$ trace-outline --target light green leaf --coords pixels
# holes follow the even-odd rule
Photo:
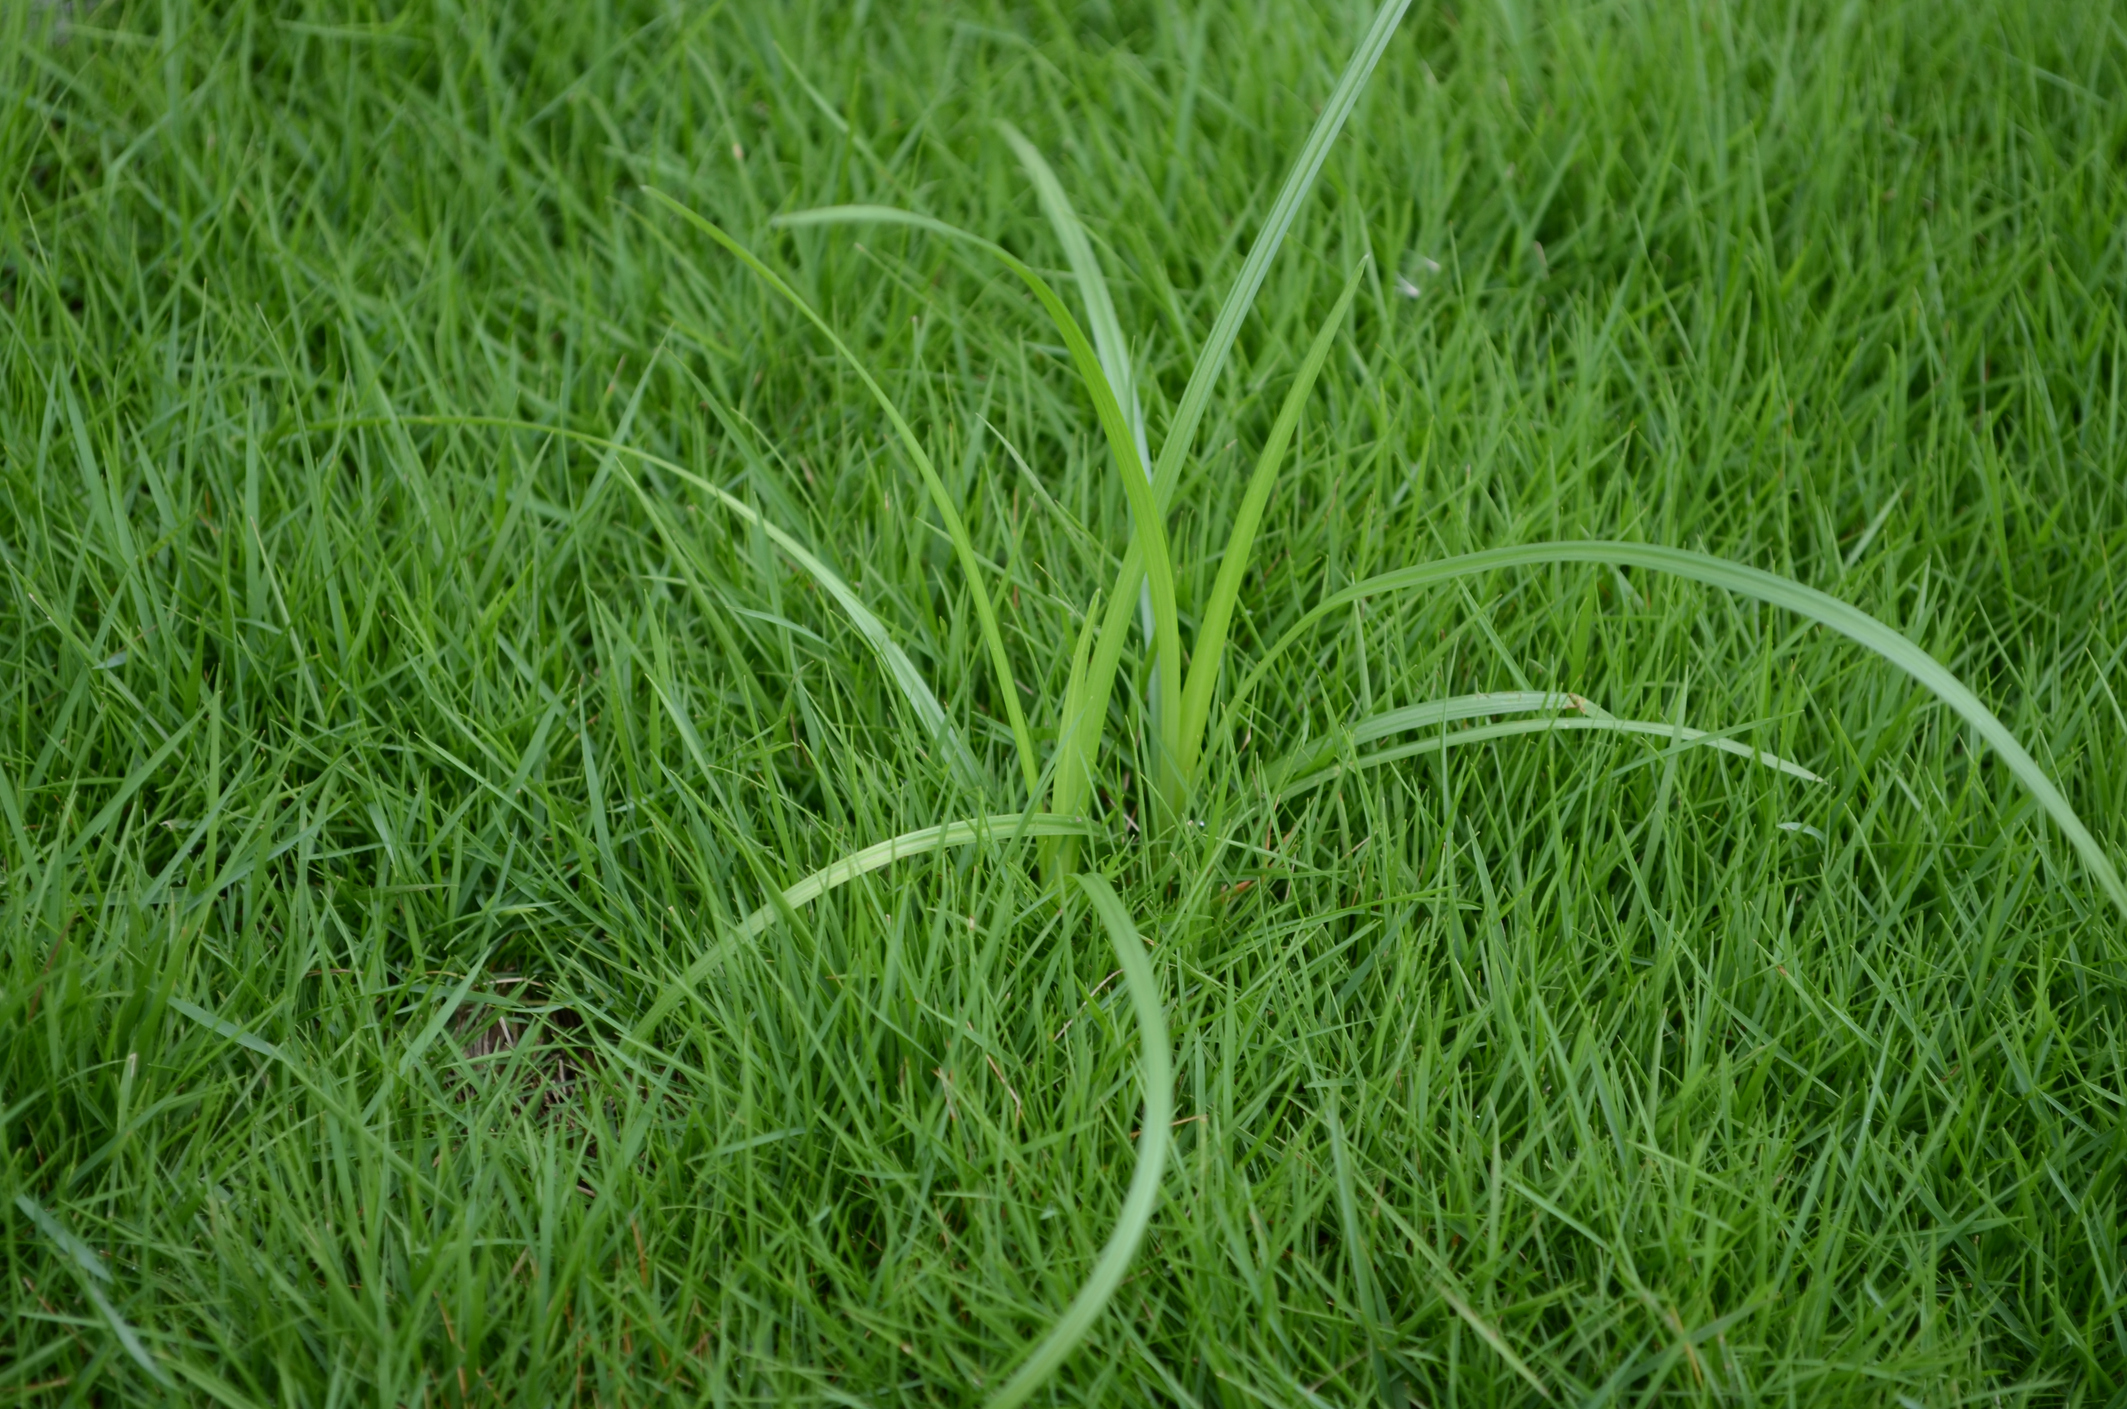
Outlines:
[[[1598,563],[1666,572],[1794,611],[1868,648],[1933,692],[2000,754],[2015,777],[2068,838],[2101,890],[2127,916],[2127,890],[2110,858],[2042,768],[2001,721],[1967,686],[1923,649],[1878,619],[1825,593],[1765,571],[1693,551],[1653,545],[1583,540],[1532,544],[1495,549],[1419,564],[1366,579],[1325,598],[1273,644],[1236,690],[1226,718],[1244,701],[1279,656],[1326,615],[1363,598],[1512,568],[1570,563]]]
[[[1075,877],[1109,934],[1133,1002],[1140,1032],[1143,1109],[1136,1167],[1117,1222],[1085,1283],[1047,1335],[989,1402],[991,1409],[1013,1409],[1034,1393],[1080,1342],[1120,1284],[1143,1237],[1157,1201],[1170,1141],[1173,1115],[1172,1061],[1165,1019],[1144,943],[1111,883],[1097,874],[1080,873]]]
[[[1105,277],[1090,240],[1064,190],[1040,151],[1010,122],[996,124],[1031,179],[1044,210],[1058,238],[1086,306],[1087,325],[1100,362],[1131,431],[1141,464],[1149,476],[1151,463],[1141,403],[1137,395],[1127,341],[1121,329]]]
[[[1608,718],[1567,717],[1507,722],[1435,734],[1406,744],[1361,756],[1300,775],[1276,789],[1282,798],[1317,787],[1344,774],[1458,746],[1520,735],[1557,732],[1588,731],[1643,735],[1673,740],[1678,747],[1706,747],[1744,758],[1801,780],[1822,783],[1822,777],[1779,756],[1759,751],[1721,734],[1675,724]]]
[[[1080,219],[1043,155],[1009,121],[996,124],[1032,180],[1039,199],[1062,246],[1086,306],[1087,322],[1096,352],[1131,433],[1140,466],[1149,479],[1152,465],[1141,401],[1138,396],[1127,341],[1121,329],[1104,274]],[[1157,620],[1149,586],[1141,587],[1140,612],[1148,645],[1156,646]]]
[[[185,999],[173,997],[169,1001],[169,1006],[182,1015],[235,1043],[270,1059],[292,1067],[282,1050],[276,1045],[222,1018],[210,1011]]]
[[[1368,31],[1355,50],[1323,108],[1259,232],[1197,358],[1160,452],[1154,476],[1156,501],[1164,508],[1171,500],[1211,391],[1275,256],[1336,139],[1411,0],[1385,0]]]
[[[1083,821],[1041,813],[1010,813],[954,821],[912,831],[845,856],[812,873],[782,891],[776,899],[760,907],[699,957],[658,997],[634,1029],[635,1039],[642,1041],[739,944],[758,936],[784,912],[797,908],[850,881],[900,860],[978,841],[1083,836],[1089,829]]]
[[[1181,765],[1185,775],[1193,778],[1228,635],[1231,618],[1251,556],[1253,541],[1286,448],[1295,430],[1301,411],[1358,291],[1369,261],[1363,260],[1351,276],[1339,300],[1318,331],[1265,442],[1232,527],[1219,572],[1202,616],[1183,700]]]
[[[991,255],[1019,277],[1040,302],[1063,337],[1122,474],[1123,487],[1132,509],[1132,549],[1118,577],[1116,599],[1135,599],[1139,570],[1146,574],[1153,606],[1158,694],[1162,706],[1158,729],[1162,767],[1168,774],[1163,791],[1171,806],[1178,806],[1181,703],[1180,646],[1172,561],[1162,515],[1158,512],[1126,421],[1089,340],[1051,286],[1033,269],[993,242],[932,218],[887,206],[836,206],[778,216],[776,224],[787,228],[849,223],[898,224],[966,242]],[[1104,673],[1098,667],[1107,654],[1099,650],[1086,699],[1104,704],[1113,680],[1112,661]],[[1120,608],[1111,602],[1111,617]]]
[[[83,1290],[105,1320],[123,1349],[154,1381],[166,1387],[174,1387],[173,1382],[140,1338],[136,1330],[123,1317],[100,1288],[93,1283],[83,1283]]]
[[[913,661],[895,641],[882,621],[874,615],[844,580],[799,541],[749,505],[704,478],[666,464],[661,466],[716,499],[727,511],[756,526],[838,603],[943,753],[950,768],[977,793],[985,790],[982,768],[966,746]]]

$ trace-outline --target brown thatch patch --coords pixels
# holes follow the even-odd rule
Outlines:
[[[585,1025],[580,1015],[565,1005],[538,1002],[543,986],[535,980],[502,972],[491,983],[496,990],[509,993],[518,1001],[506,1004],[469,998],[452,1022],[453,1034],[463,1055],[460,1096],[469,1099],[477,1092],[493,1090],[498,1082],[512,1082],[519,1092],[512,1107],[566,1118],[579,1098],[591,1057],[580,1035]]]

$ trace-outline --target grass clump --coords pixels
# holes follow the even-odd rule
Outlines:
[[[2127,1387],[2120,1210],[2122,709],[2121,42],[2094,7],[2006,0],[1965,10],[1738,7],[899,14],[107,7],[9,14],[0,405],[9,586],[0,1064],[16,1399],[823,1401],[2106,1401]]]

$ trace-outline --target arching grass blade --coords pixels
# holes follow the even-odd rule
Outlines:
[[[1178,809],[1180,796],[1181,654],[1172,562],[1166,531],[1121,408],[1090,342],[1053,288],[1037,272],[997,244],[941,221],[892,207],[840,205],[777,217],[777,226],[792,227],[851,223],[898,224],[968,243],[991,255],[1017,275],[1042,305],[1064,339],[1114,455],[1132,511],[1132,550],[1117,578],[1116,599],[1135,599],[1138,571],[1144,571],[1153,602],[1160,709],[1157,734],[1163,778],[1162,790],[1171,810]],[[1119,659],[1119,645],[1113,657],[1104,649],[1097,651],[1086,699],[1094,707],[1104,706],[1113,678],[1113,660]]]
[[[1087,327],[1100,362],[1129,427],[1144,471],[1149,475],[1151,462],[1141,402],[1137,395],[1127,341],[1121,329],[1104,274],[1090,240],[1061,185],[1039,150],[1010,122],[1001,121],[996,125],[1034,184],[1036,193],[1063,249],[1086,306]]]
[[[1571,717],[1513,721],[1439,733],[1397,747],[1381,750],[1302,774],[1275,788],[1282,798],[1315,788],[1345,774],[1458,746],[1522,735],[1572,731],[1594,731],[1649,736],[1674,740],[1679,747],[1705,747],[1744,758],[1803,781],[1822,783],[1824,778],[1784,758],[1755,749],[1722,734],[1674,724],[1649,721]]]
[[[783,891],[778,899],[763,905],[691,963],[678,979],[669,984],[634,1028],[634,1037],[641,1042],[727,955],[734,946],[761,934],[785,911],[801,906],[848,882],[900,860],[986,839],[1077,837],[1087,833],[1087,824],[1080,820],[1041,813],[1009,813],[954,821],[912,831],[855,852],[811,873]]]
[[[971,598],[992,663],[1028,791],[1039,781],[1039,766],[1018,696],[1018,688],[969,533],[931,459],[911,427],[859,359],[812,306],[754,254],[712,222],[654,187],[643,187],[646,194],[693,225],[739,259],[771,289],[817,327],[878,403],[923,481],[944,523],[969,584]]]
[[[917,667],[844,579],[794,537],[753,508],[709,480],[672,461],[630,445],[557,426],[510,418],[456,415],[450,416],[398,416],[393,423],[447,426],[475,426],[526,431],[563,438],[656,467],[714,497],[723,507],[749,524],[757,525],[798,567],[812,577],[843,610],[943,753],[949,767],[972,789],[983,792],[991,785],[980,765],[967,748]],[[679,533],[633,475],[623,471],[627,484],[663,534],[677,540]],[[382,418],[355,418],[314,426],[314,430],[384,423]]]
[[[1154,477],[1156,500],[1163,508],[1171,499],[1214,385],[1272,261],[1335,140],[1411,0],[1385,0],[1368,31],[1351,56],[1267,216],[1197,358],[1159,454]]]
[[[1118,1287],[1143,1237],[1156,1204],[1171,1137],[1173,1112],[1171,1051],[1163,1011],[1143,940],[1111,884],[1098,874],[1080,873],[1075,877],[1109,934],[1133,1002],[1140,1032],[1143,1109],[1136,1167],[1118,1220],[1088,1278],[1049,1333],[989,1402],[991,1409],[1015,1409],[1039,1388],[1078,1344]]]
[[[1129,426],[1143,472],[1149,477],[1152,471],[1144,417],[1128,349],[1101,266],[1074,207],[1040,151],[1011,122],[999,121],[997,126],[1032,181],[1043,208],[1059,240],[1086,307],[1088,329],[1101,364]],[[1149,586],[1141,587],[1140,611],[1148,644],[1154,644],[1156,629]]]
[[[1181,727],[1181,766],[1185,775],[1193,779],[1235,604],[1248,567],[1253,542],[1286,449],[1297,426],[1300,414],[1362,282],[1368,261],[1363,260],[1351,276],[1339,300],[1319,330],[1291,386],[1261,452],[1233,524],[1219,571],[1199,625],[1183,701]]]
[[[1915,643],[1867,613],[1818,590],[1765,571],[1693,551],[1653,545],[1583,540],[1532,544],[1488,550],[1417,565],[1372,577],[1330,595],[1307,613],[1268,649],[1234,694],[1227,716],[1245,699],[1273,663],[1322,617],[1351,603],[1386,592],[1413,589],[1492,571],[1567,563],[1599,563],[1665,572],[1754,598],[1803,615],[1873,651],[1935,694],[1997,751],[2016,778],[2063,831],[2106,896],[2127,916],[2127,888],[2110,858],[2042,768],[2001,721],[1964,683]]]

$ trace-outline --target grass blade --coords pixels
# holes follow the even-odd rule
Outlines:
[[[967,785],[979,792],[985,791],[983,770],[960,737],[917,667],[893,638],[882,621],[864,605],[845,581],[796,539],[746,503],[701,477],[683,471],[674,471],[716,499],[726,509],[759,529],[835,600],[870,647],[922,723],[945,754],[948,763]]]
[[[1028,791],[1038,784],[1039,770],[1031,737],[1018,697],[1018,688],[969,533],[936,468],[911,427],[859,359],[811,305],[754,254],[712,222],[654,187],[644,186],[644,192],[697,228],[740,260],[770,288],[818,328],[884,411],[906,453],[915,465],[945,525],[970,586],[970,595],[992,662]]]
[[[1436,1283],[1439,1293],[1448,1304],[1513,1371],[1530,1385],[1547,1402],[1555,1402],[1547,1386],[1508,1344],[1500,1332],[1484,1321],[1445,1280]]]
[[[1092,795],[1092,779],[1108,703],[1123,650],[1128,640],[1129,606],[1143,577],[1143,557],[1135,540],[1127,548],[1097,634],[1082,688],[1075,697],[1076,712],[1067,712],[1061,723],[1058,764],[1052,786],[1051,810],[1062,815],[1076,815]]]
[[[1010,122],[996,124],[1034,184],[1040,202],[1058,238],[1086,306],[1087,325],[1102,368],[1107,375],[1130,430],[1144,471],[1149,475],[1151,462],[1141,404],[1137,395],[1127,342],[1122,332],[1109,289],[1089,237],[1061,185],[1040,151]]]
[[[464,976],[405,1051],[398,1064],[398,1073],[402,1079],[409,1075],[417,1062],[459,1009],[493,952],[492,944],[467,970]]]
[[[1385,0],[1368,31],[1355,50],[1327,101],[1255,240],[1199,354],[1163,444],[1154,475],[1156,501],[1164,507],[1171,499],[1211,391],[1286,233],[1313,184],[1328,153],[1411,0]]]
[[[141,1340],[137,1332],[124,1318],[94,1282],[83,1282],[83,1290],[101,1314],[124,1350],[154,1381],[167,1388],[174,1388],[174,1382]]]
[[[1044,210],[1062,246],[1086,307],[1087,323],[1096,352],[1129,427],[1142,471],[1150,478],[1152,464],[1141,401],[1137,394],[1127,341],[1122,332],[1105,277],[1086,232],[1061,185],[1039,150],[1012,124],[1001,120],[997,125],[1031,179]],[[1140,587],[1140,612],[1147,644],[1156,646],[1157,620],[1148,583]]]
[[[1232,615],[1252,551],[1252,544],[1287,446],[1295,430],[1301,411],[1358,291],[1369,261],[1363,260],[1351,276],[1339,300],[1318,331],[1265,442],[1232,527],[1221,566],[1201,620],[1183,700],[1181,727],[1181,766],[1185,776],[1194,777],[1213,690],[1216,685]]]
[[[1317,787],[1344,774],[1456,746],[1527,734],[1541,734],[1556,731],[1589,731],[1619,733],[1673,739],[1679,748],[1705,747],[1757,762],[1769,768],[1804,781],[1822,783],[1824,778],[1786,759],[1753,748],[1721,734],[1669,723],[1608,718],[1569,717],[1514,721],[1446,732],[1304,773],[1276,789],[1281,798]]]
[[[1340,1220],[1345,1238],[1345,1253],[1357,1291],[1357,1309],[1367,1337],[1369,1355],[1383,1409],[1400,1409],[1406,1401],[1383,1353],[1384,1328],[1388,1320],[1376,1294],[1370,1255],[1353,1188],[1351,1164],[1334,1085],[1323,1083],[1317,1073],[1312,1083],[1322,1092],[1321,1108],[1330,1135]]]
[[[1064,691],[1060,719],[1059,746],[1054,765],[1059,775],[1067,765],[1077,776],[1071,789],[1066,789],[1060,780],[1052,780],[1052,797],[1076,799],[1090,794],[1090,756],[1078,747],[1086,701],[1089,660],[1098,624],[1103,618],[1100,595],[1096,591],[1075,644]],[[1066,839],[1056,843],[1047,860],[1052,875],[1066,874],[1075,869],[1076,840]],[[1076,811],[1053,807],[1059,815],[1076,815]]]
[[[110,1272],[93,1250],[69,1230],[53,1215],[26,1195],[18,1195],[15,1204],[60,1252],[81,1276],[81,1288],[100,1313],[125,1352],[156,1382],[166,1387],[173,1387],[173,1382],[131,1326],[111,1303],[99,1283],[107,1285],[113,1281]]]
[[[56,1247],[82,1272],[93,1279],[107,1284],[112,1281],[111,1273],[102,1260],[88,1244],[75,1235],[56,1217],[27,1195],[17,1195],[14,1201],[18,1209],[24,1213],[47,1239]]]
[[[1172,1061],[1164,1015],[1144,942],[1110,883],[1098,874],[1079,873],[1076,878],[1108,932],[1135,1008],[1140,1034],[1144,1108],[1136,1167],[1117,1223],[1084,1285],[1046,1336],[990,1401],[990,1409],[1014,1409],[1038,1389],[1077,1345],[1119,1285],[1148,1226],[1157,1199],[1170,1141],[1173,1108]]]
[[[714,497],[726,509],[749,524],[758,526],[798,567],[812,577],[844,611],[963,782],[977,792],[987,791],[988,781],[980,764],[967,748],[918,668],[844,579],[794,537],[752,507],[705,478],[668,459],[616,441],[560,427],[511,418],[455,415],[397,417],[396,424],[472,426],[520,430],[564,438],[653,466]],[[685,540],[631,473],[626,482],[659,529],[678,550]],[[313,429],[329,429],[383,423],[382,418],[364,417],[329,423]]]
[[[1132,512],[1133,554],[1148,582],[1153,605],[1160,716],[1157,727],[1164,794],[1173,815],[1179,816],[1181,719],[1180,645],[1172,560],[1163,521],[1116,395],[1087,337],[1054,290],[1036,271],[995,243],[935,219],[890,207],[839,205],[776,217],[779,228],[851,223],[898,224],[972,244],[993,256],[1019,277],[1040,302],[1065,341],[1081,381],[1091,398],[1115,459]],[[1089,678],[1088,704],[1104,703],[1113,680],[1113,665],[1104,673],[1097,668]],[[1128,556],[1117,582],[1116,598],[1134,599],[1138,586]]]
[[[797,908],[842,885],[900,860],[986,839],[1077,837],[1089,831],[1084,821],[1050,814],[1029,812],[991,815],[949,822],[912,831],[855,852],[813,872],[782,891],[779,897],[756,909],[717,944],[693,961],[677,980],[668,985],[634,1029],[634,1037],[641,1042],[716,967],[737,943],[757,937],[785,911]]]
[[[1327,614],[1356,601],[1385,592],[1417,588],[1502,569],[1570,563],[1599,563],[1665,572],[1767,602],[1809,618],[1871,650],[1935,694],[2001,754],[2010,771],[2062,830],[2105,895],[2127,916],[2127,891],[2113,862],[2045,772],[1995,714],[1967,686],[1918,645],[1871,615],[1823,592],[1762,570],[1693,551],[1654,545],[1582,540],[1531,544],[1488,550],[1416,565],[1369,578],[1330,595],[1307,613],[1269,648],[1236,691],[1227,719],[1285,649]]]
[[[1445,723],[1500,714],[1572,709],[1603,719],[1585,699],[1574,694],[1525,691],[1507,691],[1463,695],[1412,705],[1375,715],[1351,727],[1348,738],[1356,745],[1416,728],[1436,727]]]
[[[1378,714],[1345,729],[1334,731],[1314,744],[1287,756],[1270,770],[1273,777],[1301,777],[1333,764],[1346,749],[1410,729],[1437,728],[1452,722],[1504,714],[1573,710],[1608,718],[1583,698],[1574,694],[1531,691],[1505,691],[1468,694],[1423,702]]]

